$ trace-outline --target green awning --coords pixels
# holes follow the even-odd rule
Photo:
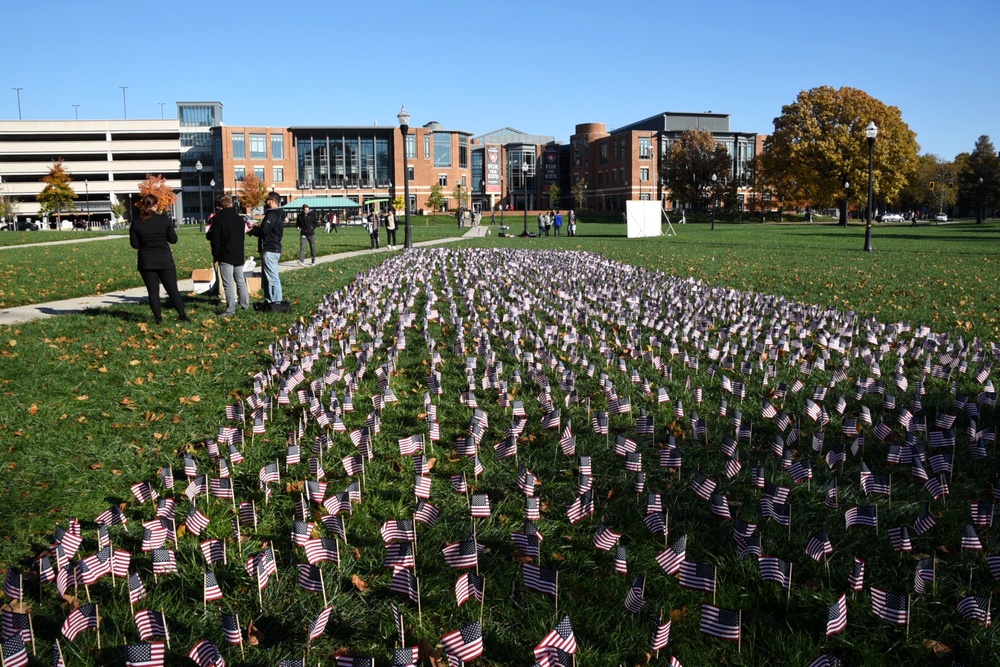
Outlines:
[[[347,197],[339,196],[309,196],[307,197],[300,197],[289,202],[283,208],[286,210],[293,209],[297,210],[302,208],[302,206],[307,205],[311,208],[318,209],[336,209],[359,208],[358,202]]]

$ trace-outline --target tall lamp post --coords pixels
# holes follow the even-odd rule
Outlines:
[[[403,168],[405,224],[404,249],[408,249],[412,247],[410,206],[409,201],[409,180],[407,153],[407,147],[406,143],[410,119],[411,117],[403,105],[397,116],[403,139]]]
[[[711,176],[712,188],[712,215],[711,230],[715,230],[716,215],[717,201],[717,190],[716,186],[718,178],[717,174],[713,173]]]
[[[872,252],[871,236],[873,209],[873,154],[874,146],[878,131],[876,124],[872,120],[866,128],[866,135],[869,147],[868,193],[868,206],[866,224],[866,228],[864,252]]]
[[[843,184],[844,189],[845,193],[845,201],[843,215],[843,219],[842,224],[846,227],[848,226],[849,216],[849,191],[850,185],[849,181],[845,180]]]
[[[203,204],[202,181],[201,181],[203,165],[199,159],[195,165],[198,176],[198,188],[199,210],[199,223],[201,232],[205,231],[204,227],[205,227],[203,211]]]
[[[977,205],[977,224],[982,223],[983,221],[982,192],[984,180],[981,176],[978,180]]]
[[[523,236],[527,237],[528,235],[527,227],[528,221],[528,188],[527,181],[529,169],[528,163],[525,161],[524,154],[522,154],[522,163],[521,168],[523,181],[524,197],[524,225]]]
[[[91,219],[90,211],[89,192],[89,179],[85,179],[86,204],[87,218],[87,227],[89,231]]]

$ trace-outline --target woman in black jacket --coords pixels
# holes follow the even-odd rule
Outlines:
[[[130,229],[130,245],[138,251],[137,268],[147,289],[149,304],[157,324],[162,322],[160,294],[160,284],[164,287],[174,308],[177,312],[181,321],[188,321],[185,311],[184,303],[177,286],[176,269],[169,244],[176,244],[178,239],[174,225],[170,219],[158,212],[158,200],[154,195],[148,194],[139,201],[139,220],[133,220]]]

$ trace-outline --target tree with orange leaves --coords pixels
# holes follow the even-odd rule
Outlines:
[[[239,195],[240,204],[249,212],[263,205],[268,193],[265,182],[253,173],[246,175],[240,186]]]
[[[157,198],[160,211],[169,211],[175,203],[177,198],[176,194],[167,183],[167,179],[162,175],[155,176],[148,173],[146,179],[138,184],[140,195],[140,200],[148,194],[151,194]]]
[[[72,178],[66,170],[64,160],[60,158],[54,162],[46,176],[41,179],[45,185],[37,197],[40,204],[40,211],[43,215],[53,213],[58,217],[64,212],[70,212],[76,209],[74,201],[78,196],[71,186]]]

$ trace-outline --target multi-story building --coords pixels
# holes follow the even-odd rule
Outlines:
[[[472,179],[474,200],[478,202],[483,210],[535,210],[561,207],[561,203],[551,201],[549,194],[551,185],[560,185],[560,145],[550,136],[528,134],[508,126],[474,138]]]
[[[216,189],[238,195],[241,182],[250,172],[261,179],[269,189],[278,192],[287,203],[286,208],[294,211],[304,202],[319,210],[342,210],[349,213],[388,207],[394,199],[403,195],[403,144],[400,128],[392,126],[323,127],[221,127],[213,129],[215,160],[222,178]],[[470,132],[445,129],[440,123],[432,122],[422,127],[409,127],[406,144],[410,194],[409,209],[414,212],[429,208],[427,200],[434,185],[441,186],[445,209],[457,207],[459,197],[468,205],[471,179]]]
[[[179,120],[82,120],[0,121],[0,189],[15,202],[18,220],[41,218],[38,197],[44,186],[42,178],[47,175],[55,161],[63,160],[76,194],[75,211],[61,218],[93,222],[111,220],[111,205],[119,201],[131,202],[138,193],[138,184],[150,175],[164,176],[169,187],[178,192],[181,186],[180,163],[181,152]],[[179,197],[175,210],[170,213],[176,217],[183,208],[183,197]]]
[[[184,205],[180,215],[185,220],[203,220],[213,212],[213,182],[217,180],[217,173],[212,142],[212,128],[222,126],[222,103],[215,101],[205,102],[177,102],[177,109],[181,132],[180,137],[182,153],[181,158],[181,179],[184,196]]]
[[[710,131],[716,142],[724,146],[732,159],[732,174],[724,175],[739,184],[738,197],[741,203],[745,199],[749,182],[749,165],[760,149],[762,138],[755,133],[730,131],[730,118],[729,114],[664,112],[608,132],[602,123],[578,124],[570,140],[571,162],[571,188],[579,184],[585,188],[585,198],[589,209],[622,211],[628,199],[650,200],[661,199],[669,209],[675,207],[659,176],[660,168],[671,143],[687,129]]]

